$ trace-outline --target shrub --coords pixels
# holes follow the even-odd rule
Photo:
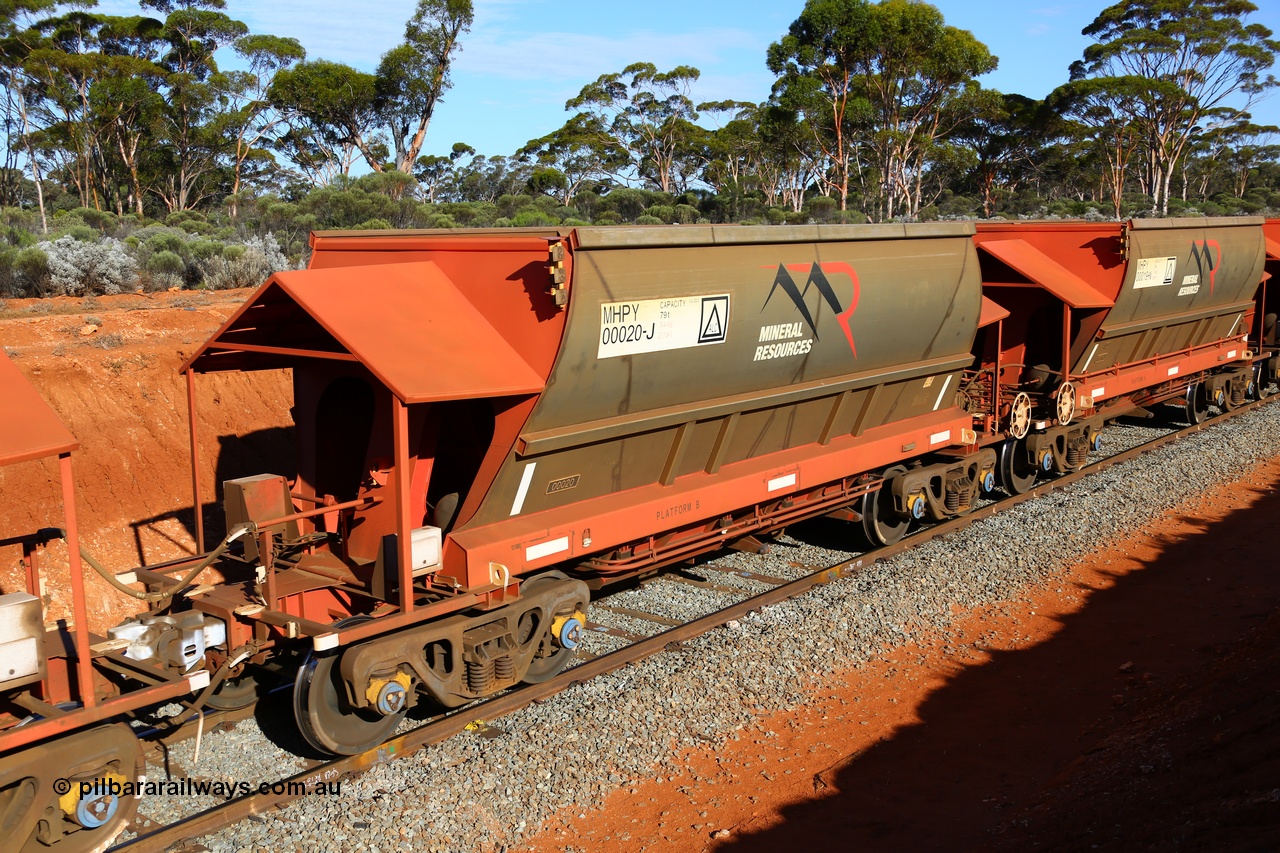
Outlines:
[[[273,234],[268,233],[265,237],[251,237],[242,246],[230,245],[225,247],[220,256],[214,256],[198,262],[198,267],[206,287],[213,289],[223,289],[256,286],[260,284],[272,274],[289,268],[289,264]]]
[[[188,246],[189,252],[192,258],[196,260],[202,260],[221,255],[224,249],[224,244],[216,240],[204,239],[195,239]]]
[[[132,286],[137,277],[137,264],[120,241],[108,237],[96,243],[83,243],[68,235],[51,242],[41,242],[38,247],[47,255],[50,280],[55,293],[62,295],[82,295],[95,292],[111,295],[120,293],[124,288]]]
[[[354,230],[390,230],[393,226],[389,221],[379,218],[371,218],[353,226]]]
[[[698,208],[687,204],[677,204],[673,209],[673,216],[671,221],[682,224],[692,224],[696,222],[700,215]]]
[[[811,218],[818,223],[824,223],[832,221],[837,216],[837,203],[835,199],[825,196],[818,196],[806,201],[805,208]]]
[[[660,225],[665,224],[663,220],[655,216],[645,214],[636,218],[635,224],[642,225]]]
[[[145,244],[150,253],[158,253],[169,252],[185,259],[189,253],[188,242],[176,233],[168,232],[154,234],[147,238]]]
[[[556,220],[545,212],[535,209],[525,209],[516,214],[511,223],[517,227],[549,226],[556,224]]]
[[[99,335],[89,340],[89,346],[105,350],[109,350],[117,348],[124,345],[125,341],[123,336],[118,333],[112,333],[110,334]]]
[[[88,226],[102,233],[115,230],[119,220],[116,215],[108,211],[96,210],[88,208],[80,207],[73,210],[72,214],[78,216]]]
[[[50,286],[50,268],[48,256],[38,245],[21,249],[14,258],[13,267],[15,282],[21,287],[21,291],[31,296],[45,296]]]
[[[164,250],[153,253],[146,262],[146,271],[157,274],[178,275],[184,272],[186,265],[181,256],[171,251]]]

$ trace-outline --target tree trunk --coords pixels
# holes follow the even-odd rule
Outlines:
[[[48,235],[47,219],[42,186],[42,178],[39,164],[30,140],[29,125],[24,95],[19,94],[19,106],[23,129],[23,138],[26,145],[31,166],[37,195],[38,204],[41,220],[42,233]]]

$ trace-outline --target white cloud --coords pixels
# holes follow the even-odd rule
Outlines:
[[[501,31],[478,28],[465,43],[455,66],[455,73],[503,77],[515,80],[574,81],[580,86],[605,73],[616,72],[636,61],[652,62],[662,71],[683,63],[699,67],[720,62],[724,53],[755,46],[759,39],[743,31],[731,29],[704,30],[685,33],[642,31],[613,36],[563,32],[549,32],[532,35],[512,35]]]

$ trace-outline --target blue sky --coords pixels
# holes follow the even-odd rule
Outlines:
[[[555,129],[569,117],[563,103],[601,74],[618,71],[634,61],[649,61],[663,70],[686,63],[703,72],[693,91],[695,100],[765,100],[774,79],[763,63],[768,45],[781,37],[802,8],[804,0],[645,0],[639,3],[615,3],[608,0],[475,0],[475,22],[453,67],[453,87],[438,107],[423,153],[446,154],[455,142],[465,142],[484,155],[511,154],[529,140]],[[940,0],[935,3],[950,24],[969,30],[999,57],[999,69],[980,79],[984,86],[1041,98],[1067,79],[1067,69],[1089,41],[1079,34],[1107,4],[1106,0],[1037,3],[1008,0]],[[325,58],[373,71],[382,53],[398,43],[416,0],[381,0],[375,6],[349,0],[228,0],[226,11],[259,32],[298,38],[312,59]],[[1280,1],[1254,0],[1261,10],[1248,19],[1280,32]],[[1280,125],[1280,93],[1254,109],[1255,122]],[[120,14],[137,13],[136,0],[100,0],[98,11]]]

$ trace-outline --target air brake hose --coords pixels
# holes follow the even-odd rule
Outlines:
[[[153,592],[138,591],[125,584],[93,558],[82,546],[80,550],[81,557],[102,577],[117,590],[135,599],[150,602],[156,602],[168,599],[188,586],[200,572],[207,568],[225,552],[233,541],[251,529],[251,525],[240,525],[220,542],[218,546],[194,567],[181,579],[167,589]]]

